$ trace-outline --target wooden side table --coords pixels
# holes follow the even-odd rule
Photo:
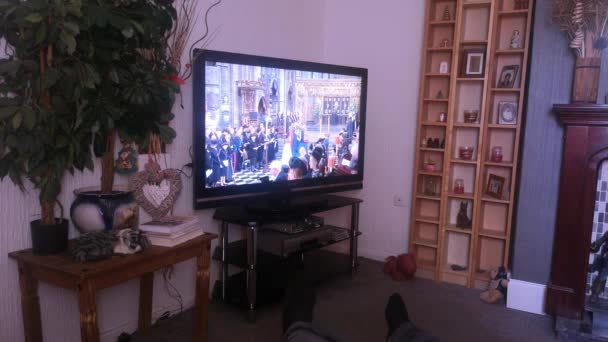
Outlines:
[[[151,246],[141,253],[123,256],[116,256],[102,261],[81,263],[74,261],[66,254],[44,256],[34,255],[30,249],[9,253],[9,257],[15,259],[18,263],[25,337],[27,342],[42,341],[41,319],[38,292],[38,281],[42,281],[65,288],[77,290],[79,298],[81,336],[83,342],[94,342],[100,339],[97,321],[96,291],[122,283],[135,278],[140,278],[139,312],[138,330],[146,333],[151,323],[154,270],[155,271],[194,257],[197,261],[194,316],[194,328],[193,341],[207,341],[210,249],[210,242],[218,236],[216,234],[206,234],[174,247]]]

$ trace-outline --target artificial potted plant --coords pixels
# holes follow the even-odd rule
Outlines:
[[[109,1],[105,3],[90,3],[86,15],[90,24],[86,39],[94,42],[97,49],[89,58],[89,63],[99,76],[99,84],[85,94],[90,101],[90,105],[83,115],[93,122],[98,151],[101,156],[101,187],[96,189],[87,188],[75,190],[77,197],[71,208],[72,220],[81,231],[108,229],[131,225],[136,218],[137,212],[132,193],[127,190],[114,188],[115,156],[115,144],[117,139],[140,146],[148,146],[152,135],[162,143],[170,143],[177,134],[168,124],[174,117],[171,111],[179,85],[176,71],[167,54],[167,40],[177,16],[171,1]]]
[[[84,24],[80,1],[30,1],[8,0],[0,2],[0,40],[6,39],[5,57],[0,58],[0,155],[0,178],[8,177],[23,190],[27,187],[24,178],[29,180],[39,192],[41,218],[31,222],[32,244],[35,253],[46,254],[62,252],[67,248],[68,222],[63,216],[63,209],[57,199],[60,192],[65,170],[73,173],[75,169],[94,168],[90,148],[90,127],[84,114],[89,108],[89,103],[82,93],[94,82],[93,75],[81,62],[80,58],[84,48],[76,39]],[[58,205],[61,209],[61,215],[56,217],[55,209]]]
[[[572,95],[572,102],[582,102],[595,103],[597,100],[600,75],[601,58],[603,50],[608,47],[608,0],[555,0],[554,9],[554,18],[559,23],[561,28],[566,34],[569,41],[569,46],[576,55],[576,61]]]

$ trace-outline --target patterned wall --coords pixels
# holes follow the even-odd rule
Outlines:
[[[608,171],[608,162],[604,161],[601,165],[598,174],[593,224],[593,229],[591,237],[591,242],[592,242],[600,238],[608,229]],[[587,276],[587,293],[590,294],[590,288],[591,284],[597,275],[597,273],[589,273]],[[592,264],[597,254],[590,254],[589,259],[589,263]],[[608,292],[605,287],[603,292],[600,296],[604,298],[608,298]]]

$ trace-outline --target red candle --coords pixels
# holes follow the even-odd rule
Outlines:
[[[502,162],[503,156],[502,147],[498,146],[492,148],[491,157],[491,161],[494,162]]]

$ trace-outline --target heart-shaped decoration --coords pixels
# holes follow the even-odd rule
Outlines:
[[[150,161],[145,166],[145,170],[134,175],[129,184],[129,189],[134,192],[135,199],[142,208],[155,219],[163,217],[169,213],[173,206],[182,188],[182,183],[179,170],[171,169],[161,170],[159,165],[155,162]]]

